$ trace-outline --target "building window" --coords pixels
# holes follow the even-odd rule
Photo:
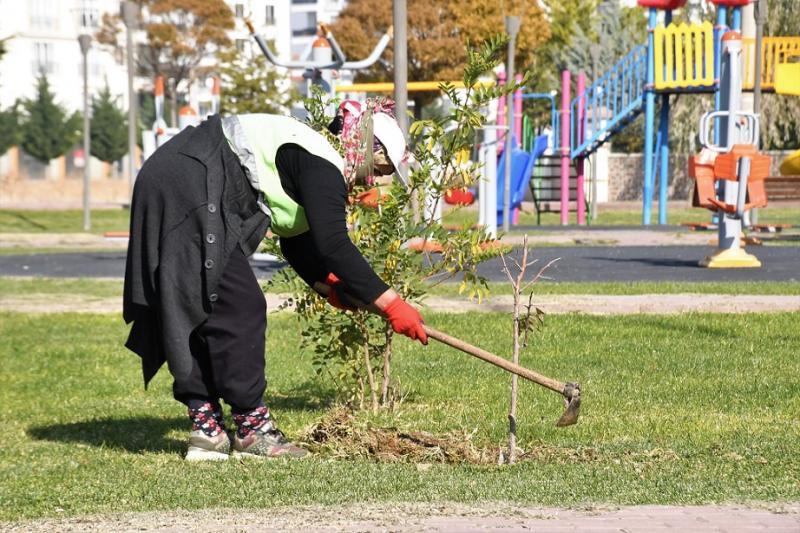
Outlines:
[[[235,4],[235,16],[238,18],[243,18],[244,14],[244,5],[242,4]]]
[[[53,43],[34,42],[34,59],[32,65],[33,74],[38,75],[42,73],[47,75],[51,75],[55,73],[56,69],[56,65],[54,59]]]
[[[265,24],[268,25],[275,25],[275,6],[271,5],[266,5]]]
[[[98,28],[100,24],[100,13],[95,0],[82,0],[78,9],[79,17],[78,22],[82,29]]]
[[[37,30],[53,30],[57,29],[58,17],[57,19],[58,12],[56,4],[54,0],[31,0],[30,7],[30,24],[32,29]]]
[[[80,24],[82,28],[99,28],[99,14],[97,10],[91,9],[87,9],[82,11],[80,18]]]
[[[291,24],[292,36],[298,37],[301,36],[312,36],[316,34],[317,30],[317,17],[316,12],[295,12],[291,14]]]

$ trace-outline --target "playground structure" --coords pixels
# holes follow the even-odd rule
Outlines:
[[[585,165],[586,159],[643,113],[645,120],[644,164],[642,224],[650,224],[655,190],[658,185],[658,224],[666,224],[668,191],[670,96],[677,94],[715,94],[715,111],[721,110],[720,70],[723,34],[730,29],[741,31],[743,7],[749,0],[708,0],[716,6],[716,25],[708,21],[695,24],[672,24],[672,11],[685,5],[686,0],[639,0],[639,5],[648,8],[648,39],[646,44],[637,46],[589,85],[583,72],[577,75],[576,96],[571,96],[572,76],[569,72],[562,73],[561,109],[556,120],[555,95],[518,92],[514,97],[515,119],[511,129],[515,147],[512,156],[512,192],[512,216],[516,220],[522,196],[531,177],[526,168],[556,153],[560,158],[560,186],[540,189],[538,183],[531,187],[539,213],[538,191],[549,200],[558,200],[561,224],[569,224],[570,207],[574,205],[578,224],[585,224],[587,207]],[[743,68],[739,72],[742,90],[754,90],[758,67],[761,90],[790,94],[800,91],[800,63],[792,63],[793,57],[800,57],[800,37],[767,36],[763,38],[760,55],[756,50],[755,39],[744,39],[742,43]],[[498,216],[502,218],[498,200],[502,192],[502,178],[497,171],[497,159],[479,147],[479,160],[485,164],[484,178],[491,185],[479,184],[479,196],[482,205],[479,220],[494,236],[495,230],[490,211],[498,207]],[[552,125],[546,133],[546,148],[542,150],[542,140],[523,126],[522,101],[531,97],[550,100]],[[496,124],[486,129],[482,145],[494,145],[497,155],[503,158],[497,138],[504,136],[505,102],[501,99],[489,114],[496,117]],[[377,84],[355,84],[337,87],[335,92],[386,92],[392,89],[392,83]],[[438,82],[411,82],[409,90],[436,90]],[[660,10],[664,12],[663,23],[658,22]],[[500,74],[497,82],[504,83]],[[714,133],[717,144],[719,133]]]
[[[742,224],[745,212],[754,207],[764,207],[767,203],[764,181],[770,171],[770,158],[757,152],[759,133],[759,117],[755,114],[742,109],[741,101],[743,76],[742,39],[738,32],[728,31],[722,38],[720,84],[720,110],[705,113],[700,121],[700,138],[703,149],[700,154],[689,159],[690,174],[695,180],[693,206],[707,208],[718,213],[719,244],[716,252],[699,263],[703,266],[713,268],[737,268],[762,266],[757,258],[741,249]]]
[[[643,202],[642,224],[650,224],[655,185],[658,181],[658,223],[666,225],[669,166],[669,134],[670,94],[715,93],[715,111],[721,111],[720,69],[722,53],[722,36],[730,29],[741,31],[742,20],[741,9],[750,0],[708,0],[716,6],[716,25],[706,22],[699,24],[672,24],[672,11],[684,5],[687,0],[637,0],[640,6],[648,8],[648,43],[636,47],[587,87],[582,73],[578,75],[577,95],[570,100],[571,74],[566,72],[562,75],[561,144],[562,168],[561,223],[568,223],[568,198],[566,194],[570,165],[574,160],[578,178],[578,223],[583,224],[581,194],[583,190],[585,159],[644,112],[645,118]],[[762,90],[789,93],[800,90],[800,64],[789,63],[793,56],[800,56],[800,37],[764,37],[760,55],[761,61],[760,78]],[[738,83],[745,91],[754,89],[756,73],[753,58],[759,54],[752,38],[743,42],[744,69],[738,73],[743,79]],[[660,103],[658,130],[655,123],[657,99]],[[664,24],[658,24],[659,10],[664,12]],[[716,144],[721,130],[718,126],[715,130]],[[727,24],[730,9],[731,29]]]
[[[178,127],[169,127],[164,118],[164,76],[157,76],[154,82],[154,97],[155,119],[152,128],[142,132],[142,148],[143,162],[158,148],[187,126],[198,124],[202,119],[196,108],[201,107],[199,101],[193,106],[188,102],[178,110]],[[220,81],[219,77],[214,77],[207,112],[202,113],[203,116],[219,113],[220,103]]]

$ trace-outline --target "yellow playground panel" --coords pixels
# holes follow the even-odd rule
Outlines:
[[[666,27],[659,25],[654,30],[655,90],[684,89],[692,87],[710,87],[714,85],[714,42],[713,25],[708,20],[701,24],[671,24]]]
[[[787,94],[798,94],[800,81],[800,65],[789,62],[793,56],[800,57],[800,36],[788,37],[774,37],[768,36],[763,38],[762,47],[762,59],[761,82],[762,90],[781,92]],[[743,90],[753,90],[755,83],[755,39],[744,39],[744,69]],[[780,85],[780,91],[776,84]]]
[[[791,63],[782,63],[775,65],[775,93],[800,96],[800,55],[794,56],[796,61]]]
[[[375,93],[377,92],[390,93],[394,90],[394,84],[391,82],[367,82],[365,83],[358,83],[337,85],[334,90],[338,93],[357,93],[368,92]],[[448,84],[458,89],[465,87],[463,81],[423,81],[421,82],[407,82],[407,92],[440,91],[441,84]],[[493,80],[479,81],[475,86],[489,87],[495,85]]]

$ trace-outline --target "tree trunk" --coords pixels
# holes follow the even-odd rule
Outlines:
[[[516,457],[516,420],[517,400],[518,378],[516,374],[512,374],[512,378],[510,411],[508,416],[509,422],[509,447],[508,464],[514,464]],[[513,346],[512,359],[515,364],[519,364],[519,308],[520,288],[518,283],[514,288],[514,304]]]
[[[381,395],[381,403],[384,408],[388,405],[388,393],[390,381],[391,371],[392,344],[393,334],[392,330],[387,328],[386,335],[386,342],[383,357],[383,379]]]
[[[422,116],[422,112],[424,103],[424,99],[420,96],[413,96],[414,108],[414,120],[421,120]],[[420,93],[415,93],[418,94]]]
[[[170,118],[171,122],[170,126],[174,128],[178,128],[178,119],[177,96],[177,88],[173,78],[168,81],[169,90],[170,110]]]
[[[365,388],[363,378],[359,376],[358,379],[358,387],[359,385],[358,394],[358,398],[359,410],[364,410]]]

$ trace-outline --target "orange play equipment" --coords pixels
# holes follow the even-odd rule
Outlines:
[[[736,144],[729,152],[717,155],[713,160],[704,160],[701,155],[691,157],[689,161],[689,176],[695,180],[695,184],[692,203],[693,207],[702,207],[714,211],[720,209],[730,214],[748,210],[752,208],[764,207],[768,204],[764,181],[770,173],[770,157],[759,153],[753,144]],[[742,157],[748,158],[750,166],[746,181],[746,196],[744,205],[740,206],[726,203],[717,199],[716,188],[716,180],[740,181],[740,169]]]

